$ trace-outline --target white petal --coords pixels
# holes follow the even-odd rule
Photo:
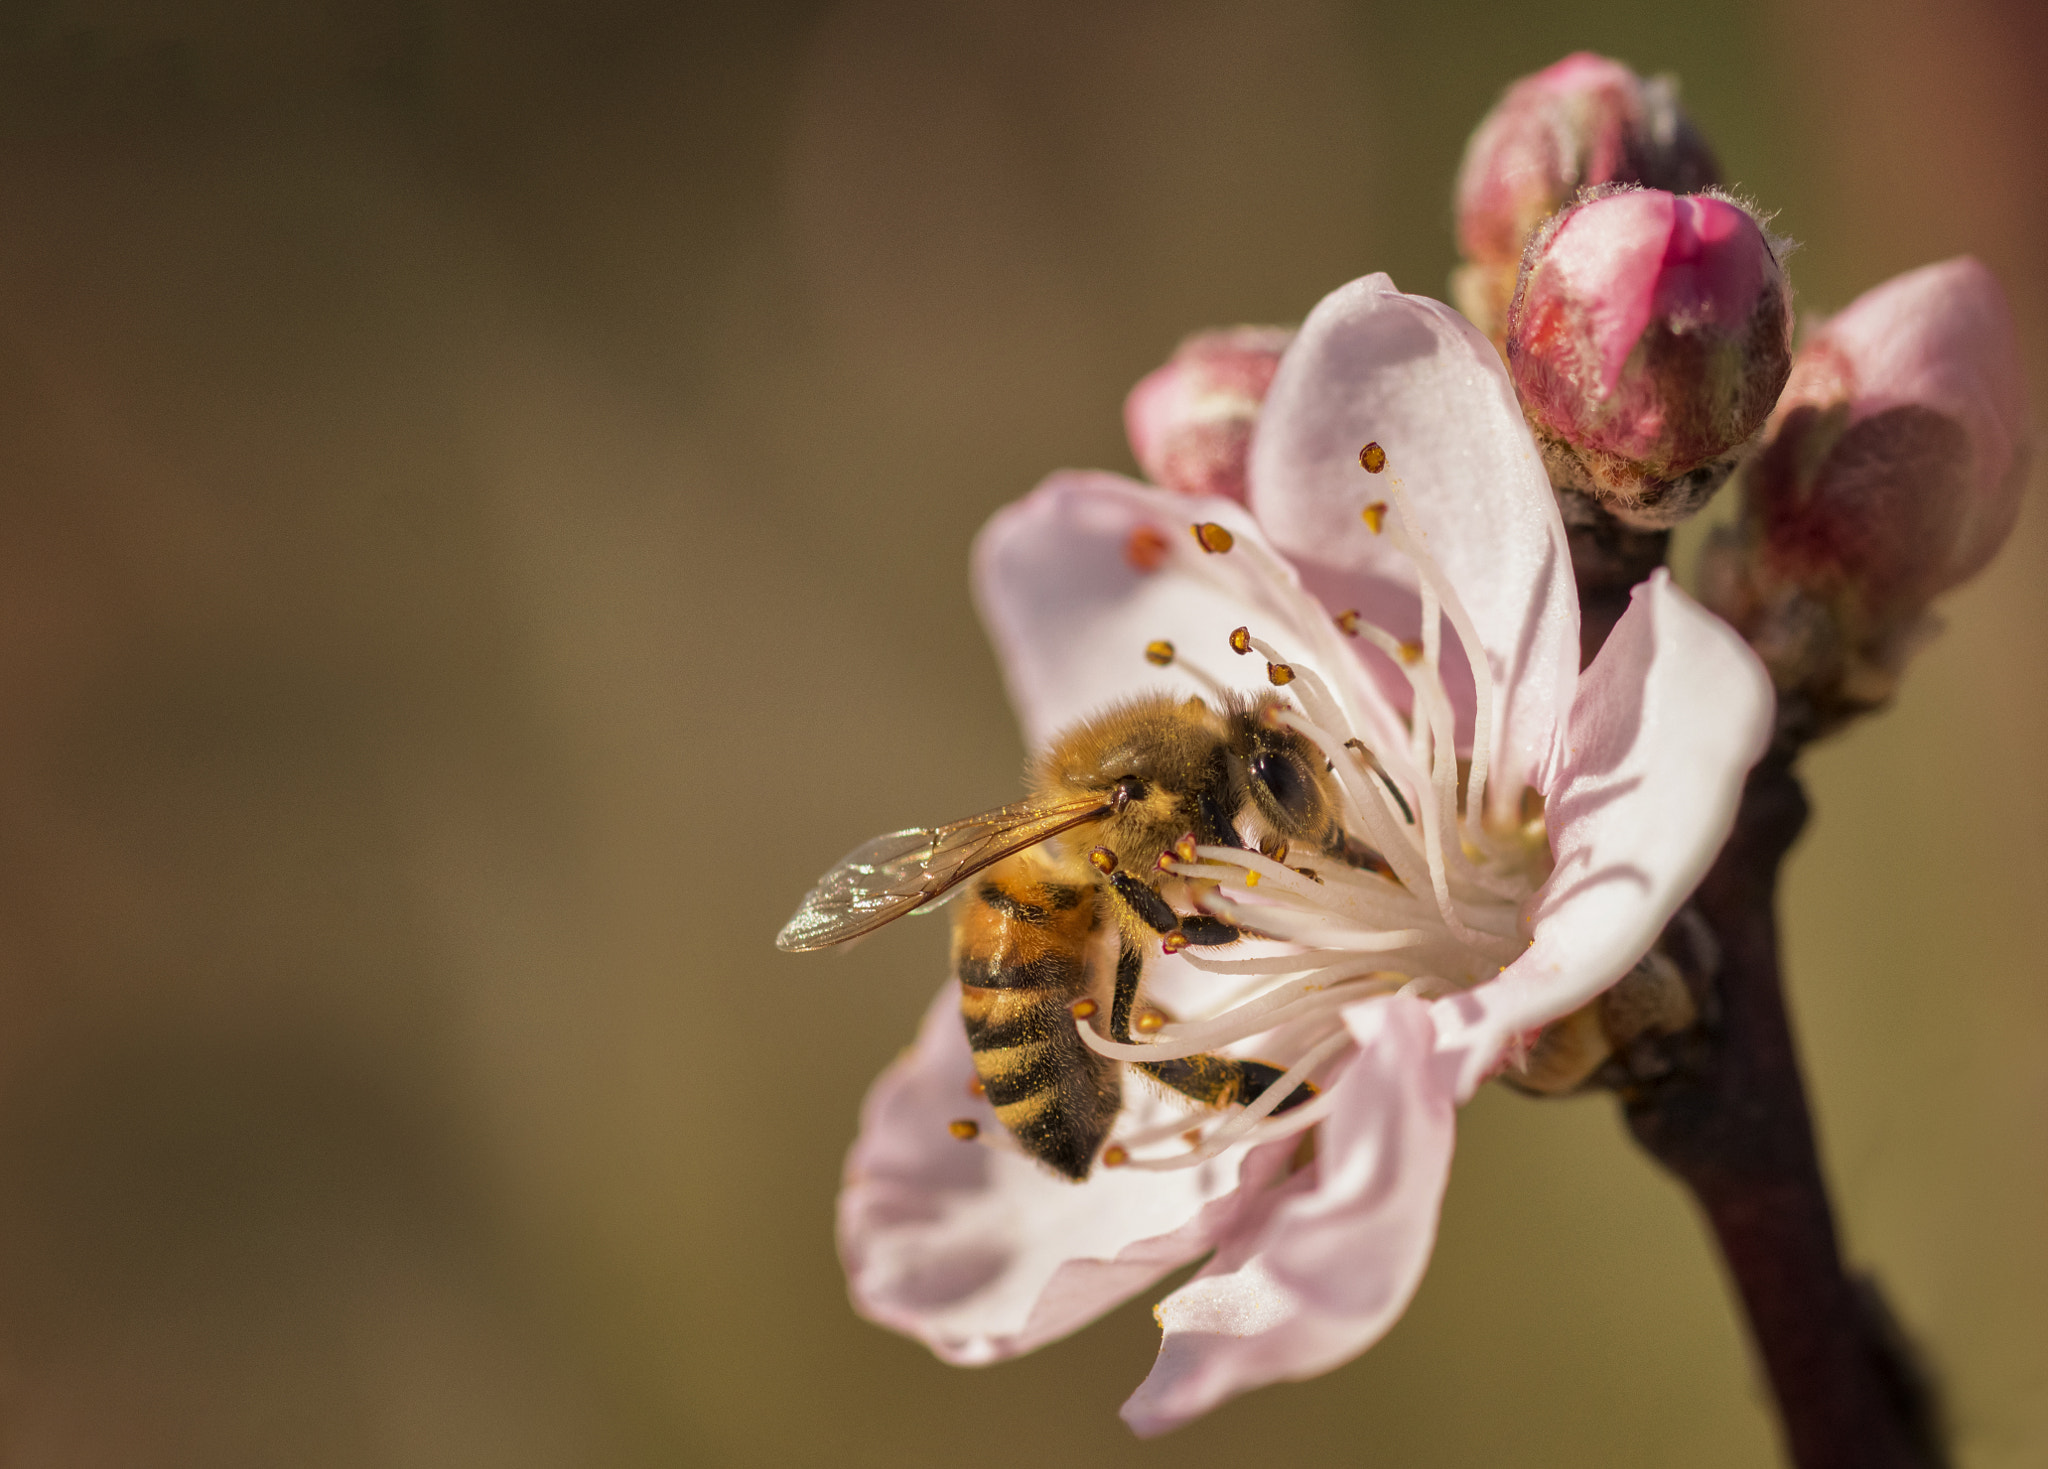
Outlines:
[[[951,1119],[974,1118],[989,1138],[1005,1137],[989,1106],[968,1093],[973,1070],[958,1010],[958,987],[948,982],[925,1015],[916,1045],[882,1073],[863,1106],[861,1132],[849,1155],[838,1210],[840,1247],[855,1307],[866,1317],[921,1340],[947,1362],[975,1365],[1026,1352],[1073,1331],[1210,1248],[1244,1203],[1282,1168],[1293,1143],[1235,1151],[1197,1168],[1161,1174],[1098,1169],[1085,1184],[1070,1183],[1013,1150],[955,1139],[946,1128]],[[1150,1097],[1127,1082],[1134,1112]]]
[[[1411,564],[1361,520],[1362,507],[1389,495],[1389,482],[1398,478],[1417,515],[1422,539],[1472,616],[1501,686],[1509,689],[1500,773],[1512,785],[1544,767],[1555,729],[1570,703],[1578,665],[1578,606],[1569,553],[1550,485],[1501,361],[1489,342],[1456,312],[1433,300],[1400,294],[1384,274],[1342,286],[1318,304],[1284,357],[1253,436],[1250,503],[1274,544],[1296,561],[1306,584],[1332,606],[1406,618],[1392,630],[1406,637],[1418,621]],[[1358,454],[1369,440],[1383,446],[1388,466],[1377,477],[1362,470]]]
[[[1209,1265],[1157,1307],[1164,1340],[1152,1373],[1122,1408],[1122,1417],[1142,1436],[1166,1432],[1251,1387],[1318,1375],[1352,1358],[1384,1334],[1410,1301],[1431,1253],[1454,1140],[1453,1068],[1433,1052],[1435,1032],[1423,1003],[1402,997],[1350,1007],[1344,1016],[1363,1048],[1331,1088],[1335,1110],[1319,1127],[1317,1161],[1242,1217]]]
[[[1644,954],[1711,865],[1730,830],[1748,772],[1767,746],[1775,703],[1769,680],[1754,654],[1726,625],[1689,599],[1661,569],[1634,591],[1631,605],[1580,683],[1545,812],[1557,867],[1534,902],[1533,946],[1493,982],[1439,1003],[1440,1021],[1464,1055],[1461,1096],[1467,1096],[1497,1060],[1509,1039],[1579,1008],[1615,981]]]
[[[1227,636],[1242,625],[1286,648],[1333,647],[1337,639],[1322,608],[1305,595],[1294,572],[1273,552],[1245,507],[1229,500],[1168,493],[1104,472],[1068,471],[1052,475],[1028,496],[997,513],[977,538],[973,556],[975,593],[1029,743],[1038,747],[1073,722],[1118,701],[1157,691],[1194,695],[1206,690],[1184,670],[1189,660],[1228,686],[1250,690],[1267,687],[1264,660],[1232,653]],[[1367,734],[1398,748],[1400,737],[1392,708],[1374,696],[1355,690],[1366,705]],[[1190,529],[1204,520],[1224,525],[1242,545],[1218,556],[1201,551]],[[1145,647],[1155,639],[1172,642],[1182,663],[1161,668],[1146,661]],[[1150,534],[1159,550],[1151,570],[1133,563],[1133,537]],[[1263,562],[1248,553],[1264,546]]]

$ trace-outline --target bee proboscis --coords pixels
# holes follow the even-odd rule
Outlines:
[[[953,967],[975,1070],[1000,1121],[1030,1155],[1076,1181],[1088,1176],[1121,1106],[1121,1066],[1089,1047],[1076,1032],[1076,1013],[1106,1000],[1110,1039],[1129,1044],[1148,940],[1213,947],[1240,939],[1240,929],[1193,906],[1187,884],[1161,868],[1160,858],[1187,836],[1205,845],[1286,845],[1361,867],[1378,861],[1343,832],[1326,760],[1309,740],[1273,717],[1282,704],[1276,696],[1228,696],[1220,709],[1201,699],[1158,695],[1120,705],[1066,729],[1031,765],[1031,797],[966,820],[887,834],[858,847],[820,880],[776,940],[786,950],[807,952],[856,938],[967,887],[954,919]],[[1248,1103],[1281,1077],[1280,1067],[1214,1054],[1135,1064],[1162,1084],[1209,1107]],[[1306,1086],[1282,1103],[1281,1111],[1308,1099]]]

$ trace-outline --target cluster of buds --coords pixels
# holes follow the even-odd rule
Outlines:
[[[1702,557],[1702,599],[1743,632],[1770,668],[1785,712],[1804,735],[1820,734],[1890,698],[1907,658],[1931,625],[1928,609],[1933,599],[1982,571],[2012,529],[2026,470],[2026,402],[2018,343],[2009,308],[1997,281],[1979,262],[1964,257],[1910,272],[1875,288],[1815,332],[1801,350],[1760,452],[1743,467],[1740,521],[1716,533]]]
[[[1456,305],[1500,345],[1526,242],[1541,224],[1583,189],[1604,184],[1635,184],[1681,194],[1705,190],[1721,182],[1717,162],[1678,104],[1676,83],[1668,77],[1645,80],[1617,61],[1580,52],[1512,85],[1469,141],[1456,185],[1457,235],[1463,262],[1451,281]]]

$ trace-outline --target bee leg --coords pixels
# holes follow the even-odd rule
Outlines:
[[[1191,946],[1213,946],[1233,943],[1243,936],[1241,930],[1226,921],[1207,914],[1194,914],[1180,917],[1180,931]]]
[[[1208,1106],[1250,1103],[1283,1076],[1283,1071],[1266,1063],[1206,1054],[1158,1062],[1138,1062],[1137,1067],[1163,1084]],[[1113,1040],[1127,1044],[1132,1042],[1131,1020],[1143,967],[1143,954],[1126,942],[1120,946],[1110,1020],[1110,1033]],[[1305,1102],[1314,1095],[1313,1087],[1303,1084],[1275,1110],[1284,1112]]]
[[[1109,874],[1108,881],[1119,898],[1145,923],[1161,934],[1172,932],[1182,923],[1180,917],[1158,892],[1128,873],[1119,871]]]

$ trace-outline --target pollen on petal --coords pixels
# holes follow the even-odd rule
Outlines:
[[[1221,554],[1230,551],[1234,544],[1234,537],[1228,529],[1216,522],[1201,522],[1190,527],[1195,539],[1206,553]]]
[[[1144,651],[1147,661],[1156,666],[1169,666],[1174,660],[1176,651],[1173,643],[1166,640],[1155,640],[1147,644]]]
[[[1365,506],[1361,513],[1362,518],[1372,533],[1376,535],[1381,533],[1388,508],[1387,501],[1374,501]]]
[[[1132,568],[1142,573],[1153,573],[1164,563],[1170,548],[1166,535],[1156,526],[1147,524],[1139,526],[1130,532],[1124,547],[1124,558]]]
[[[948,1130],[954,1138],[964,1141],[971,1141],[979,1136],[979,1124],[972,1119],[962,1118],[951,1121],[948,1125]]]

